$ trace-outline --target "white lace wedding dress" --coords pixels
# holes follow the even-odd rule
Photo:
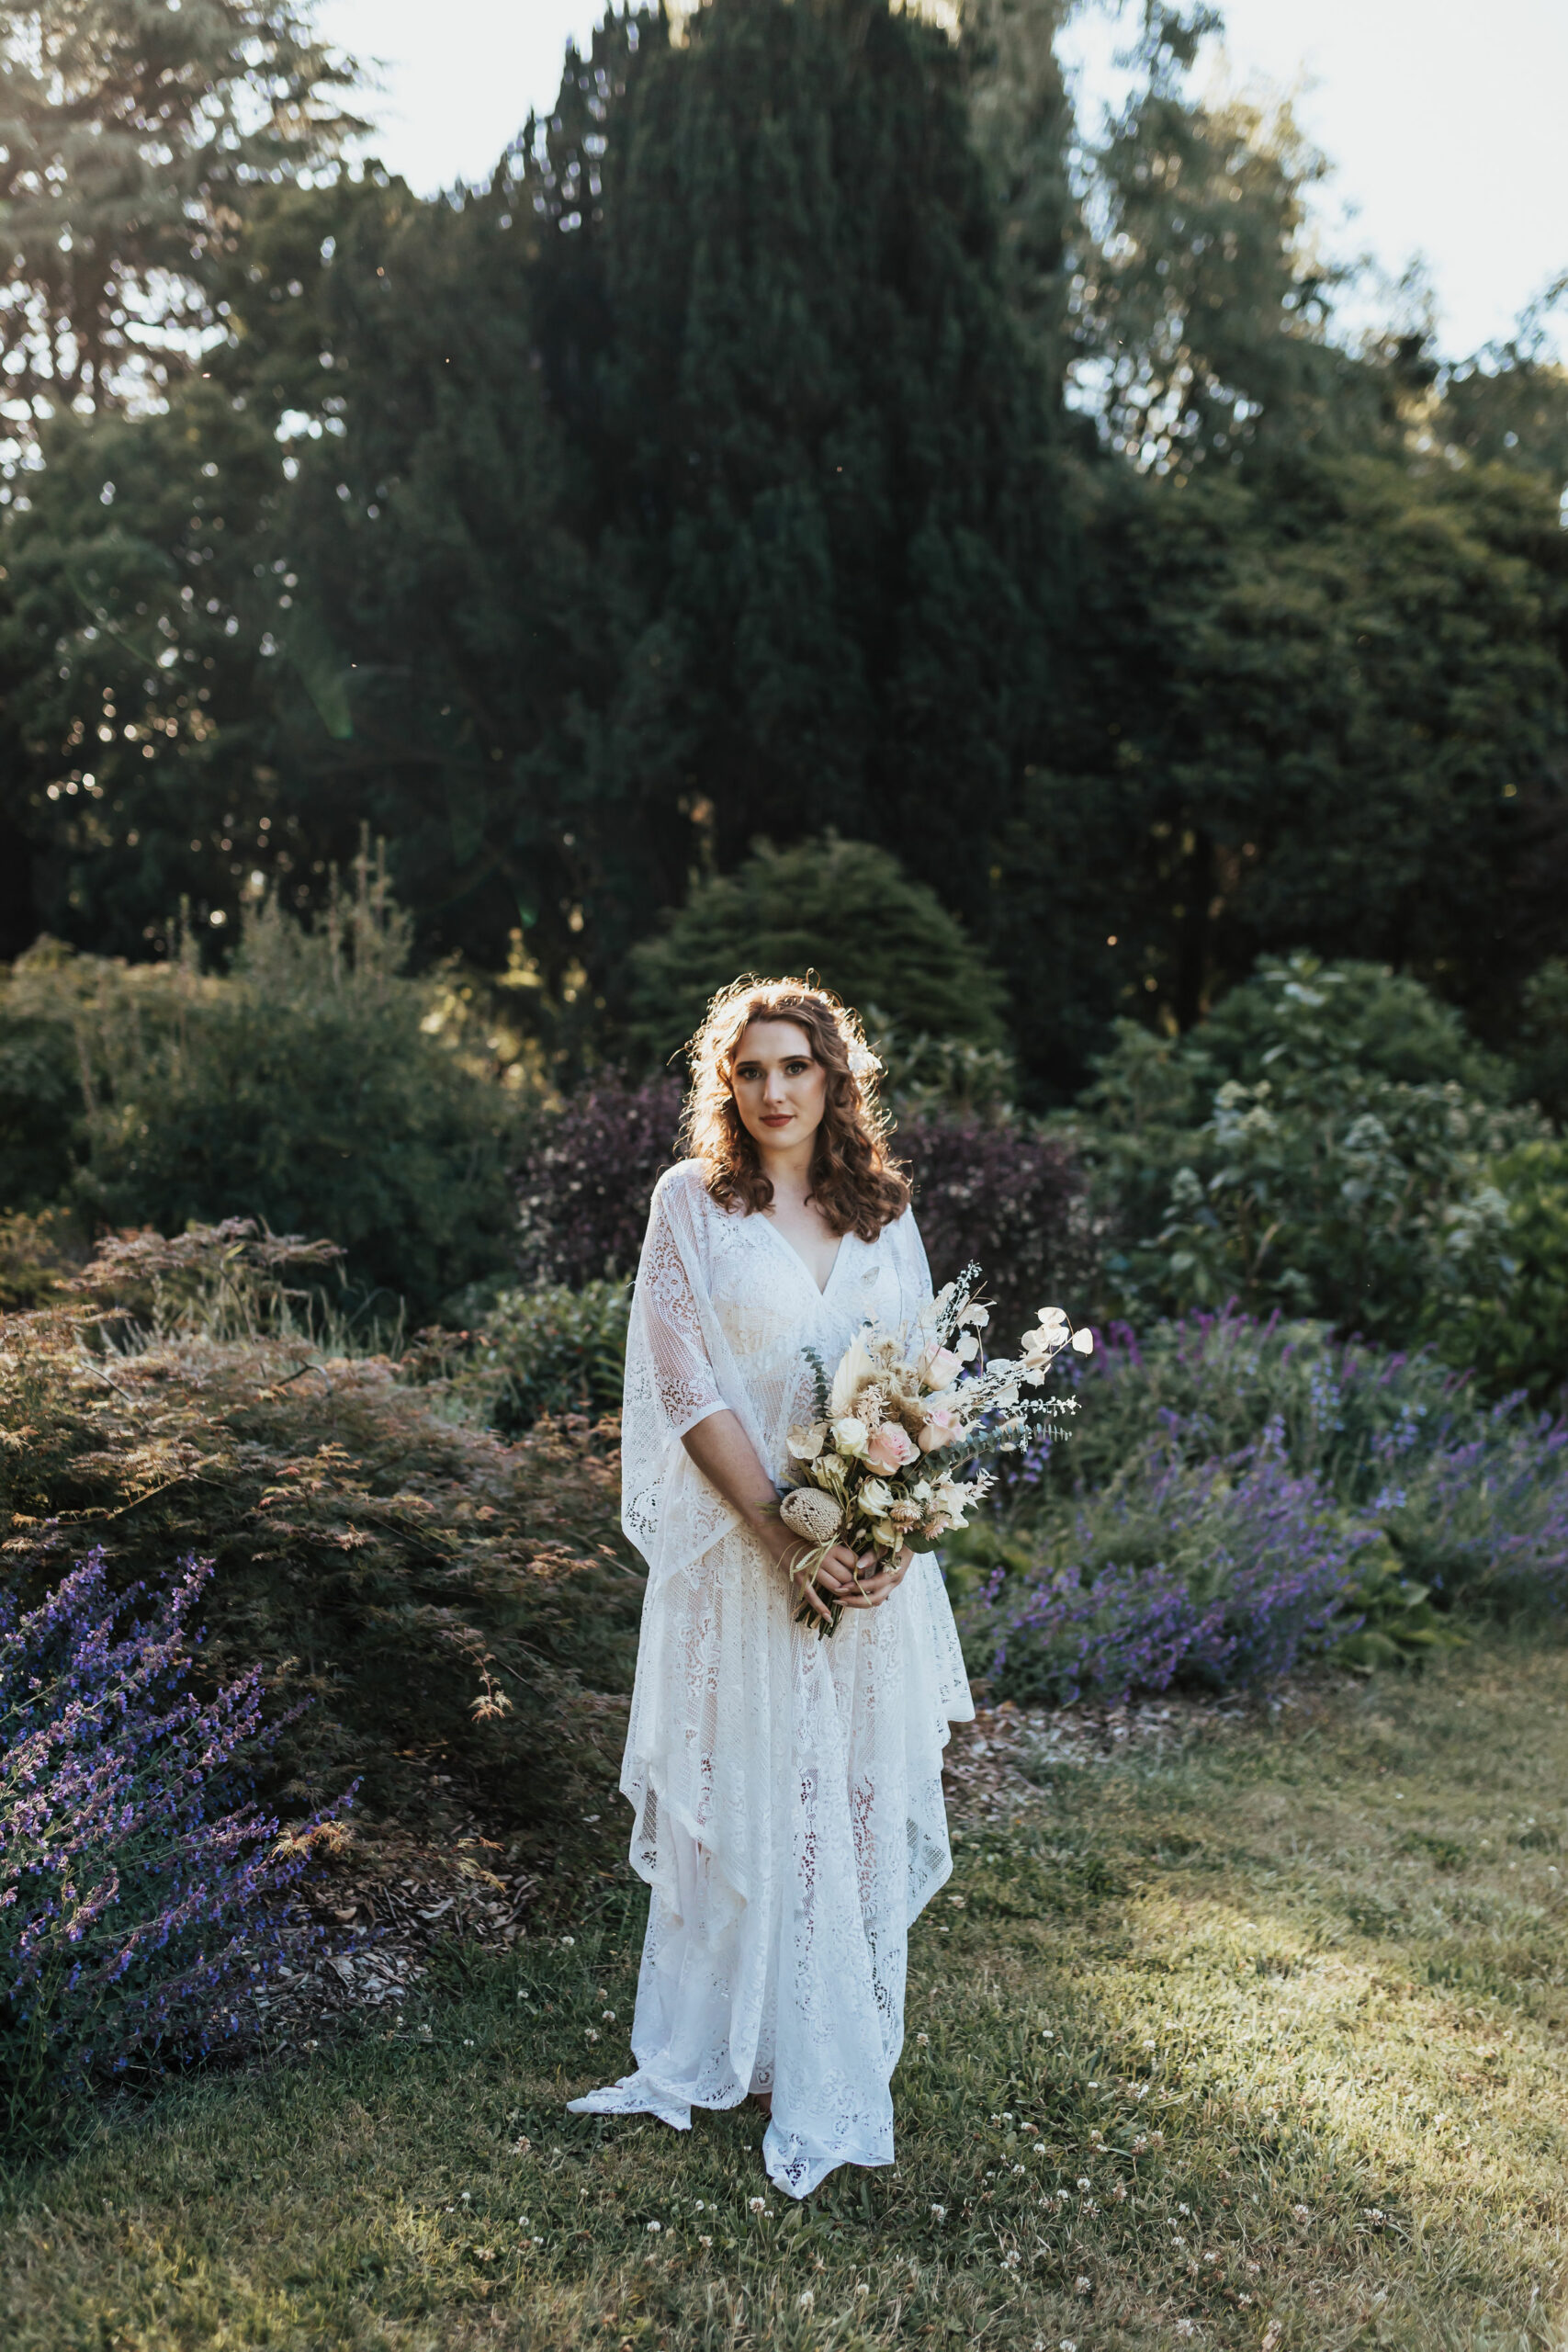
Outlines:
[[[773,2092],[764,2162],[777,2187],[800,2199],[839,2165],[885,2165],[893,2160],[891,2075],[902,2048],[908,1928],[952,1869],[940,1773],[950,1723],[974,1714],[953,1617],[935,1559],[920,1555],[880,1610],[848,1611],[832,1639],[795,1624],[788,1584],[683,1451],[682,1436],[716,1409],[733,1408],[772,1475],[784,1473],[787,1428],[813,1417],[810,1348],[829,1373],[863,1322],[907,1323],[931,1294],[925,1253],[908,1212],[869,1244],[846,1234],[824,1291],[767,1216],[721,1211],[690,1161],[666,1174],[655,1193],[632,1306],[623,1430],[625,1526],[650,1568],[621,1786],[636,1812],[630,1860],[651,1891],[632,2035],[635,2074],[570,2103],[575,2112],[651,2114],[686,2130],[693,2107],[728,2108],[754,2089]]]

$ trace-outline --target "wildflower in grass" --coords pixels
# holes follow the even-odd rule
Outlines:
[[[1164,2146],[1164,2135],[1162,2131],[1155,2130],[1148,2134],[1148,2146],[1158,2149]]]
[[[813,2290],[807,2289],[801,2291],[797,2298],[797,2307],[802,2312],[809,2313],[814,2310],[815,2297]]]
[[[939,2203],[932,2203],[930,2209],[931,2216],[939,2224],[945,2221],[947,2212],[946,2207]]]
[[[1140,2155],[1147,2152],[1149,2146],[1149,2143],[1146,2137],[1140,2135],[1133,2141],[1131,2148],[1132,2154]]]
[[[596,2042],[600,2038],[600,2034],[596,2029],[590,2027],[585,2030],[586,2039],[591,2042]]]
[[[1024,2135],[1037,2136],[1039,2127],[1032,2122],[1025,2122],[1021,2128]]]
[[[1111,2193],[1114,2201],[1125,2201],[1127,2191],[1124,2184],[1118,2182],[1113,2187]]]
[[[761,2213],[765,2209],[765,2199],[760,2196],[754,2196],[749,2199],[749,2211],[754,2213]]]
[[[857,2280],[853,2291],[854,2296],[858,2298],[868,2295],[870,2290],[866,2282]]]
[[[698,2241],[699,2245],[705,2250],[711,2250],[713,2244],[713,2239],[711,2235],[705,2234],[699,2234]]]
[[[662,2225],[658,2220],[650,2220],[646,2225],[647,2232],[651,2234],[659,2234],[661,2231]]]
[[[606,2008],[602,2013],[602,2019],[605,2022],[615,2022],[616,2013],[614,2009]]]
[[[565,1949],[574,1949],[575,1939],[569,1935],[563,1935],[559,1939],[561,1947]]]
[[[466,2204],[471,2202],[471,2193],[464,2191],[460,2193],[460,2200]]]
[[[1185,2202],[1179,2202],[1177,2209],[1178,2212],[1184,2216],[1190,2217],[1191,2210],[1189,2204]]]
[[[1015,2163],[1011,2169],[1013,2176],[1022,2176],[1025,2172],[1026,2168],[1022,2163]]]
[[[1087,2191],[1092,2187],[1092,2182],[1089,2176],[1077,2177],[1077,2185],[1080,2190]]]
[[[928,2033],[920,2031],[917,2033],[916,2040],[918,2047],[925,2047],[929,2046],[930,2038]]]
[[[1010,2250],[1002,2256],[1002,2267],[1021,2267],[1021,2256],[1015,2250]]]
[[[1296,2221],[1303,2223],[1311,2220],[1312,2216],[1310,2209],[1304,2204],[1299,2203],[1292,2208],[1293,2216]]]
[[[1195,2324],[1191,2320],[1183,2318],[1177,2321],[1175,2324],[1175,2333],[1179,2337],[1191,2337],[1196,2334]]]
[[[1075,2281],[1075,2290],[1080,2294],[1089,2294],[1091,2290],[1091,2280],[1086,2275],[1079,2275]]]
[[[1077,2346],[1075,2339],[1065,2338],[1059,2340],[1058,2352],[1077,2352]]]

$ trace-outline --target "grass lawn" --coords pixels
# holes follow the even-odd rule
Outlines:
[[[0,2341],[8,2352],[182,2346],[356,2347],[776,2346],[808,2352],[924,2344],[1097,2351],[1182,2344],[1293,2347],[1568,2346],[1568,2020],[1562,1843],[1568,1822],[1568,1651],[1490,1639],[1440,1661],[1421,1679],[1384,1679],[1108,1767],[1057,1769],[1005,1827],[966,1830],[953,1883],[914,1932],[895,2169],[839,2175],[802,2211],[763,2179],[755,2112],[699,2117],[693,2132],[562,2114],[565,2097],[625,2067],[640,1905],[628,1899],[473,1973],[454,1954],[442,1987],[396,2040],[367,2036],[272,2075],[192,2081],[97,2127],[75,2151],[10,2183],[0,2200]]]

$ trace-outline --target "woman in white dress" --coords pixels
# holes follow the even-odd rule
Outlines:
[[[694,1045],[684,1133],[691,1154],[656,1187],[631,1309],[623,1426],[623,1521],[649,1568],[621,1787],[636,1812],[630,1860],[651,1891],[632,2035],[635,2074],[570,2103],[575,2112],[650,2114],[687,2130],[693,2107],[729,2108],[750,2096],[770,2114],[762,2152],[773,2183],[802,2199],[840,2163],[882,2166],[894,2159],[890,2078],[901,2050],[908,1927],[952,1869],[940,1775],[949,1723],[974,1715],[952,1613],[935,1558],[906,1553],[888,1569],[836,1545],[805,1585],[795,1572],[807,1552],[776,1515],[789,1428],[815,1418],[810,1350],[829,1373],[863,1323],[906,1324],[931,1295],[931,1278],[904,1181],[886,1159],[869,1055],[855,1019],[823,991],[788,981],[737,984],[716,1000]],[[803,1602],[825,1619],[829,1597],[845,1610],[831,1639],[795,1621]]]

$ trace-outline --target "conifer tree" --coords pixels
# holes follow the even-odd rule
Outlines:
[[[254,186],[311,165],[355,125],[337,103],[354,72],[310,35],[302,12],[288,0],[23,0],[0,11],[0,247],[8,261],[9,290],[0,309],[0,360],[8,426],[29,435],[43,415],[146,401],[192,363],[191,336],[214,324],[204,288]]]

